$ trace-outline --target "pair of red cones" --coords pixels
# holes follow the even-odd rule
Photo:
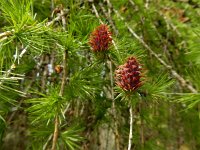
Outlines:
[[[116,69],[115,74],[115,80],[116,84],[120,87],[125,91],[129,91],[132,92],[141,87],[142,83],[141,78],[142,78],[141,71],[142,70],[141,66],[136,57],[129,57],[126,62],[125,64],[121,65]],[[103,52],[108,50],[112,44],[112,40],[111,33],[108,26],[104,24],[102,24],[96,28],[91,34],[89,42],[89,44],[94,52]]]

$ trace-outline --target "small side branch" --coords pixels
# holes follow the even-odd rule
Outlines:
[[[114,93],[113,86],[114,88],[113,77],[113,72],[112,61],[110,60],[107,62],[109,63],[110,73],[110,81],[111,87],[110,86],[111,90],[112,108],[112,113],[114,120],[114,130],[115,138],[116,150],[120,150],[119,134],[118,130],[117,117],[116,107],[115,104]]]
[[[50,26],[56,22],[62,20],[63,16],[67,15],[67,14],[69,10],[66,10],[61,13],[63,14],[60,14],[55,18],[51,21],[49,22],[47,22],[46,26]]]
[[[129,109],[130,117],[130,124],[129,137],[128,150],[131,150],[132,142],[132,137],[134,136],[132,134],[133,130],[132,132],[133,128],[133,115],[132,104]]]
[[[67,61],[66,63],[67,59],[68,52],[66,51],[68,50],[64,51],[63,58],[63,75],[62,79],[60,92],[59,95],[62,96],[63,96],[64,91],[64,87],[66,83],[67,69]]]
[[[145,5],[146,9],[150,8],[149,7],[150,0],[146,0]]]
[[[109,22],[109,23],[112,27],[115,34],[116,35],[118,35],[118,32],[115,25],[114,24],[114,23],[111,17],[110,16],[109,11],[107,14],[105,7],[104,8],[103,3],[99,3],[99,5],[103,12]],[[111,10],[110,8],[109,10]]]
[[[59,129],[58,130],[59,126],[59,121],[58,114],[55,118],[55,125],[54,129],[53,140],[52,149],[50,150],[56,150],[56,145],[58,137]]]
[[[64,30],[66,30],[66,23],[67,25],[65,15],[67,14],[65,12],[62,8],[61,12],[61,16],[63,27]]]
[[[12,34],[11,31],[5,31],[7,32],[0,33],[0,38],[2,38],[6,36],[10,36]]]
[[[0,33],[0,42],[6,39],[13,34],[12,33],[11,31],[6,31],[2,33]]]
[[[17,60],[17,50],[15,55],[16,55],[14,62],[10,67],[10,69],[8,69],[8,70],[4,72],[3,77],[4,78],[10,77],[9,76],[15,68],[16,68],[15,63]],[[27,46],[23,49],[22,50],[20,54],[19,53],[18,61],[22,58],[25,53],[26,53],[28,46]],[[0,82],[0,86],[2,83],[4,82]]]
[[[97,10],[94,4],[95,3],[92,3],[92,7],[94,12],[96,16],[99,20],[100,23],[103,24],[104,24],[102,20],[101,20]]]

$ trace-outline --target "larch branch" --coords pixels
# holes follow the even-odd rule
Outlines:
[[[171,72],[171,73],[174,77],[175,78],[178,80],[181,86],[185,87],[193,93],[198,93],[196,89],[190,84],[173,69],[172,66],[168,65],[165,61],[158,56],[158,54],[157,54],[143,41],[144,40],[140,38],[132,29],[124,19],[119,13],[117,10],[113,9],[114,11],[120,19],[121,20],[125,23],[125,25],[128,29],[131,34],[147,49],[162,65]]]

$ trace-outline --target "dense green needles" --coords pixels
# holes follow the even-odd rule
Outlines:
[[[0,149],[5,150],[78,150],[121,150],[125,149],[132,150],[200,150],[200,69],[199,65],[200,59],[200,4],[198,0],[98,0],[0,0]]]

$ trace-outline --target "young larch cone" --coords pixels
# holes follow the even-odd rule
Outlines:
[[[108,50],[111,44],[112,44],[112,40],[111,33],[109,30],[108,26],[104,24],[102,24],[96,28],[91,34],[90,37],[89,44],[94,52],[97,52],[104,51]]]
[[[142,84],[141,78],[142,76],[141,70],[142,70],[141,66],[135,57],[129,57],[127,61],[124,65],[120,65],[116,71],[115,72],[115,76],[116,84],[120,87],[125,91],[129,91],[133,92],[134,91],[143,85]]]

